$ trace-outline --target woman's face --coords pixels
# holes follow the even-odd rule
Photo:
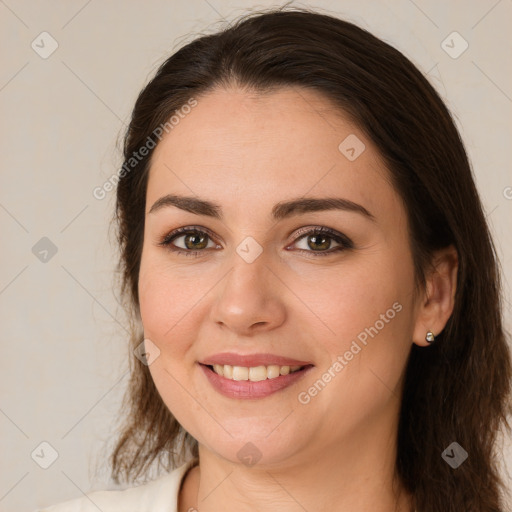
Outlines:
[[[149,367],[160,395],[180,424],[207,449],[233,462],[278,464],[306,460],[337,447],[358,450],[357,440],[379,438],[395,429],[400,403],[400,388],[417,316],[413,295],[414,278],[405,211],[402,202],[386,178],[388,174],[373,144],[323,97],[309,90],[286,88],[264,95],[220,88],[205,95],[160,142],[153,154],[147,192],[144,240],[139,285],[141,315],[151,363]],[[159,201],[167,195],[188,197],[189,201]],[[313,201],[331,199],[331,209]],[[314,228],[328,228],[332,233],[310,233]],[[202,205],[200,201],[216,204],[217,210]],[[177,228],[186,228],[185,233],[172,234]],[[296,208],[284,204],[300,200]],[[158,245],[167,237],[168,246]],[[213,373],[210,363],[222,374]]]

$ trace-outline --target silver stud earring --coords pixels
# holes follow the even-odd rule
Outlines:
[[[435,336],[432,331],[429,330],[427,333],[425,338],[428,343],[430,344],[434,343],[435,339]]]

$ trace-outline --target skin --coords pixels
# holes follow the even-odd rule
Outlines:
[[[404,369],[413,343],[426,347],[425,334],[431,329],[436,335],[443,329],[453,309],[458,256],[452,246],[435,254],[435,271],[428,275],[427,288],[415,298],[413,265],[407,232],[407,218],[401,199],[389,183],[389,175],[373,143],[323,96],[309,90],[285,88],[263,95],[234,88],[216,89],[199,98],[197,106],[158,144],[152,157],[147,193],[145,227],[139,284],[140,307],[144,333],[161,351],[149,368],[160,395],[177,420],[199,443],[200,464],[188,473],[179,496],[179,512],[194,508],[202,512],[219,511],[371,511],[413,511],[410,496],[393,483],[397,428]],[[207,356],[227,351],[245,354],[267,352],[312,362],[316,366],[297,383],[268,397],[255,400],[226,398],[211,387],[197,363]],[[275,203],[301,197],[343,197],[362,205],[374,215],[375,223],[356,212],[332,210],[301,214],[275,222],[269,215]],[[397,302],[403,307],[308,404],[298,402],[298,393],[308,390],[365,329],[371,326]],[[197,258],[175,253],[157,243],[176,228],[191,226],[207,228],[216,236]],[[223,221],[171,207],[148,213],[155,200],[169,193],[201,197],[222,205]],[[338,242],[321,249],[295,234],[301,227],[328,227],[351,238],[355,248],[332,253]],[[367,146],[357,159],[350,162],[337,147],[349,134],[354,134]],[[249,264],[235,250],[250,235],[264,251]],[[259,462],[250,468],[238,459],[237,452],[249,441],[262,453]],[[173,244],[186,251],[185,235],[173,240]],[[331,255],[313,256],[322,251]]]

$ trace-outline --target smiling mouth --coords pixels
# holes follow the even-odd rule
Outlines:
[[[238,381],[247,381],[256,382],[275,379],[279,377],[299,372],[313,365],[296,366],[282,365],[262,365],[250,367],[241,366],[225,365],[216,364],[210,365],[201,364],[216,374],[229,380]]]
[[[216,391],[228,398],[237,400],[244,399],[263,399],[288,388],[303,378],[310,371],[314,368],[313,364],[306,363],[300,366],[282,365],[270,365],[246,366],[219,364],[208,361],[212,364],[198,363],[207,380]]]

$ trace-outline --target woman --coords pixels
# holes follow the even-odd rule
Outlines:
[[[323,510],[393,512],[504,511],[506,506],[495,447],[500,427],[510,428],[511,359],[502,324],[500,279],[495,252],[465,150],[446,106],[418,69],[397,50],[351,23],[303,9],[285,8],[247,16],[221,32],[196,39],[168,59],[138,97],[125,140],[123,166],[119,173],[116,216],[121,256],[122,288],[133,316],[133,362],[126,423],[111,458],[114,481],[132,483],[162,465],[167,474],[123,491],[102,491],[45,510],[56,512],[76,510],[198,511]]]

